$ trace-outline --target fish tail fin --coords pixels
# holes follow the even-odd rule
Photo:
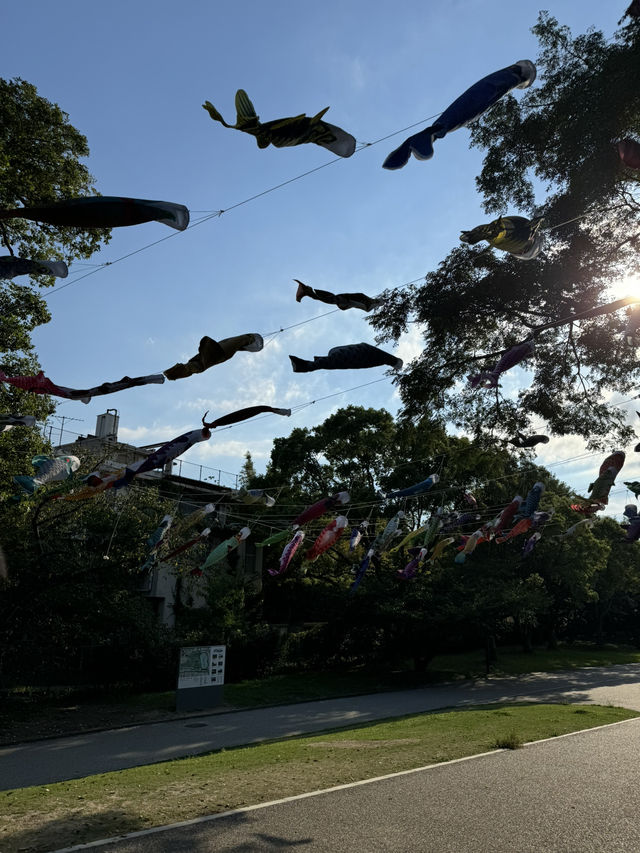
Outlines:
[[[382,165],[386,170],[396,170],[404,167],[408,162],[410,157],[411,151],[408,141],[404,141],[399,147],[394,150],[387,156]]]
[[[293,368],[293,372],[310,372],[312,369],[312,362],[292,355],[289,356]]]
[[[419,160],[427,160],[432,158],[434,153],[433,142],[435,135],[435,128],[432,126],[411,137],[407,140],[412,154]]]
[[[249,121],[253,121],[257,122],[259,118],[256,112],[253,104],[249,98],[245,90],[239,89],[236,94],[235,99],[235,103],[237,115],[237,124],[240,125]]]
[[[38,487],[35,482],[33,477],[25,475],[20,475],[13,478],[14,483],[21,488],[21,489],[29,494],[33,494]]]
[[[308,296],[312,296],[313,292],[313,288],[296,279],[293,280],[298,284],[298,286],[295,298],[297,302],[300,302],[303,297]]]
[[[383,168],[390,169],[398,169],[404,167],[407,163],[411,154],[420,160],[427,160],[432,158],[434,152],[433,145],[433,141],[437,134],[437,127],[434,125],[408,138],[396,149],[390,153],[383,163]]]
[[[209,114],[212,119],[219,122],[224,126],[228,128],[233,128],[233,125],[228,124],[224,119],[220,112],[215,108],[211,102],[207,100],[202,106]]]

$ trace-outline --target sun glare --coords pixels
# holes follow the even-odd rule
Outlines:
[[[614,299],[620,299],[627,296],[640,299],[640,277],[636,276],[628,276],[609,284],[608,291]]]

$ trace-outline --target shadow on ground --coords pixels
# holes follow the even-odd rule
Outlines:
[[[96,815],[79,814],[75,816],[67,816],[37,823],[28,816],[23,820],[26,826],[19,828],[5,824],[0,831],[0,850],[4,853],[43,853],[99,839],[113,837],[124,831],[128,832],[146,828],[146,822],[123,810],[101,811]]]

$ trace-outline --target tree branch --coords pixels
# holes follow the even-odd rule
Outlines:
[[[15,255],[7,234],[4,222],[0,222],[0,232],[2,235],[2,242],[7,248],[11,256],[15,257]]]
[[[571,327],[569,333],[569,338],[576,362],[577,370],[577,376],[581,383],[586,404],[593,410],[596,410],[591,400],[581,372],[581,364]]]

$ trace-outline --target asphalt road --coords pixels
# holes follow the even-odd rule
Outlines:
[[[217,749],[292,736],[441,708],[516,701],[563,701],[617,705],[640,710],[640,663],[551,673],[534,673],[519,677],[486,680],[370,695],[219,714],[15,745],[0,748],[0,790],[43,784],[208,752]]]
[[[96,848],[102,853],[249,853],[298,849],[304,853],[505,853],[633,853],[640,849],[640,719],[531,745],[516,751],[505,751],[247,811],[225,817],[111,843]]]

